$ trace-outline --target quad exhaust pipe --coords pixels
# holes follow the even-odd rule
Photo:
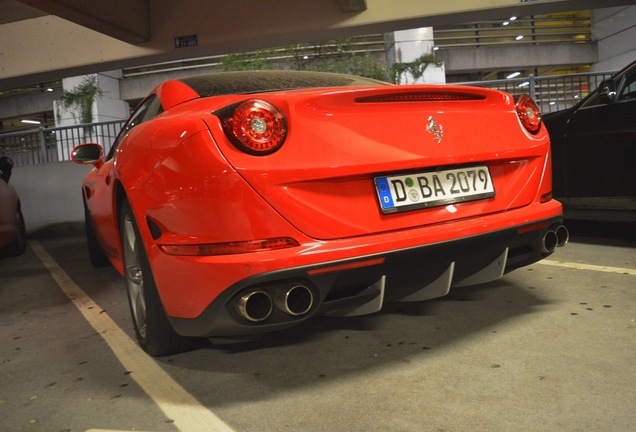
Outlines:
[[[555,231],[557,238],[557,245],[558,247],[562,247],[566,245],[569,241],[569,231],[564,225],[560,225]]]
[[[280,289],[275,292],[274,303],[278,309],[292,316],[300,316],[308,313],[313,305],[314,300],[312,291],[304,285],[297,284],[290,288]]]
[[[241,296],[235,304],[236,312],[243,318],[251,322],[256,323],[263,321],[270,317],[275,307],[279,310],[293,317],[298,317],[307,314],[311,309],[314,304],[314,295],[312,290],[308,287],[302,284],[292,284],[294,285],[279,288],[275,291],[273,297],[266,291],[260,288],[255,288],[248,291]]]
[[[541,249],[543,253],[552,253],[557,247],[561,247],[566,245],[569,241],[569,232],[564,225],[559,225],[556,229],[547,231],[544,235],[542,241],[541,245]]]
[[[252,322],[258,322],[263,321],[269,317],[273,310],[273,303],[270,295],[262,289],[254,289],[241,296],[237,304],[236,309],[240,316]]]

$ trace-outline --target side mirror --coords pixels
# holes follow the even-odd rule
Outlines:
[[[606,103],[614,103],[617,99],[617,92],[615,82],[612,80],[606,80],[601,82],[598,88],[598,96],[600,100]]]
[[[104,153],[101,145],[94,143],[87,143],[76,146],[71,153],[71,157],[74,162],[80,164],[91,164],[98,168],[103,165],[103,157]]]

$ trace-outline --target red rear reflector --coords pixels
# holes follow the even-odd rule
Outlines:
[[[534,231],[541,229],[546,228],[550,226],[550,222],[542,222],[535,224],[526,226],[518,228],[518,234],[523,234],[527,232]]]
[[[237,242],[207,244],[193,245],[182,244],[166,245],[159,245],[160,250],[169,255],[182,256],[204,256],[225,255],[249,253],[268,251],[299,246],[299,243],[294,239],[283,237],[285,238],[278,238]]]
[[[484,100],[485,96],[466,93],[444,92],[415,92],[411,93],[401,93],[363,97],[355,99],[356,103],[394,102],[417,102],[440,101],[455,101],[478,100]]]
[[[309,270],[306,272],[310,275],[314,275],[327,273],[346,270],[354,269],[359,268],[376,265],[384,263],[385,259],[386,258],[382,257],[378,258],[350,263],[336,265]]]
[[[542,195],[541,194],[540,201],[542,203],[544,203],[549,201],[552,200],[553,196],[551,191]]]

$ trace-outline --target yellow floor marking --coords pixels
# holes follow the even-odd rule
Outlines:
[[[31,246],[43,264],[51,274],[59,286],[98,333],[104,339],[126,370],[132,371],[131,376],[159,407],[179,431],[224,432],[233,432],[233,430],[185,390],[130,338],[79,286],[75,284],[69,276],[44,249],[38,241],[30,241]]]
[[[587,264],[567,262],[556,261],[550,260],[542,260],[537,263],[540,264],[568,268],[601,272],[614,273],[633,275],[636,275],[636,269],[623,268],[617,267],[603,266]]]

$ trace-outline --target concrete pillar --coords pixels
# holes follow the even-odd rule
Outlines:
[[[98,91],[93,100],[90,119],[83,119],[80,108],[76,106],[65,108],[59,100],[54,102],[54,111],[57,128],[72,126],[89,123],[99,123],[127,119],[130,113],[130,109],[128,103],[120,98],[120,92],[119,81],[122,77],[121,71],[112,71],[95,74],[66,78],[62,81],[64,91],[73,91],[89,80],[95,80]],[[68,150],[83,142],[98,142],[108,149],[112,143],[112,137],[101,137],[92,127],[88,127],[58,130],[56,139],[59,161],[69,159]],[[104,138],[110,142],[103,142]]]
[[[433,27],[425,27],[393,32],[388,37],[388,41],[390,46],[387,52],[387,62],[389,65],[413,63],[424,56],[431,56],[434,52]],[[423,63],[420,68],[424,71],[421,76],[417,76],[408,70],[401,73],[398,82],[401,84],[445,83],[445,71],[443,63],[439,65],[430,62],[425,68]]]
[[[119,81],[122,77],[121,71],[112,71],[95,74],[66,78],[62,80],[63,88],[64,91],[73,91],[87,79],[95,79],[98,90],[98,94],[95,96],[92,107],[92,116],[91,123],[95,123],[126,119],[130,113],[130,109],[128,103],[120,99],[120,94]],[[81,113],[76,109],[65,109],[59,101],[54,101],[54,109],[56,116],[56,127],[75,125],[84,123],[81,117]]]

